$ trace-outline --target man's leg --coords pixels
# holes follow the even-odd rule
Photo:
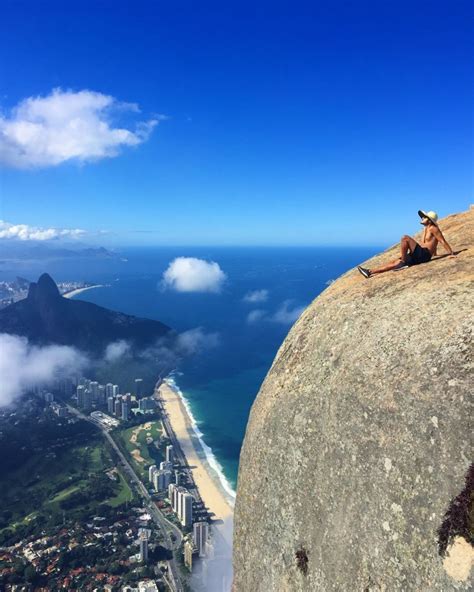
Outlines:
[[[404,235],[401,239],[400,244],[401,252],[401,256],[400,258],[405,262],[406,262],[406,258],[407,252],[413,253],[416,247],[417,243],[413,238],[407,235]]]
[[[381,273],[392,270],[396,269],[407,264],[407,252],[413,253],[417,243],[413,238],[405,234],[401,239],[400,244],[401,251],[401,255],[400,259],[394,260],[383,266],[373,269],[367,270],[370,275]]]
[[[399,268],[403,265],[406,265],[403,259],[396,259],[383,266],[374,269],[370,269],[370,275],[376,274],[388,271]]]

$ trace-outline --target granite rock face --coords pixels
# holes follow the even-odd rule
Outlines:
[[[252,407],[241,454],[235,511],[233,592],[399,592],[441,592],[474,590],[474,535],[473,475],[472,317],[474,241],[474,210],[441,219],[439,224],[449,243],[460,253],[456,258],[438,257],[427,263],[365,279],[352,269],[329,286],[303,313],[282,345]],[[399,256],[398,245],[365,263],[372,268]]]

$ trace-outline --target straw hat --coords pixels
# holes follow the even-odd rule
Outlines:
[[[438,216],[436,212],[432,211],[425,212],[422,210],[418,210],[418,215],[422,218],[428,218],[431,222],[437,226],[438,224],[437,225]]]

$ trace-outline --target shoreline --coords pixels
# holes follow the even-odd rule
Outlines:
[[[198,423],[193,414],[189,402],[186,398],[174,379],[172,374],[165,378],[168,385],[179,396],[191,428],[191,437],[194,441],[197,439],[198,454],[204,454],[204,462],[208,467],[211,474],[211,478],[215,477],[218,481],[219,487],[224,490],[224,494],[227,500],[232,507],[235,503],[236,493],[231,484],[225,475],[222,467],[210,446],[208,446],[204,440],[204,434],[200,431]]]
[[[216,522],[212,526],[219,532],[230,546],[232,540],[234,500],[232,495],[233,491],[229,486],[225,487],[222,479],[217,461],[211,462],[215,458],[210,448],[206,449],[201,434],[197,429],[196,423],[181,392],[172,379],[168,376],[155,391],[155,396],[160,402],[183,455],[187,461],[192,478],[202,500]]]
[[[82,288],[78,288],[66,293],[62,294],[63,297],[67,298],[71,298],[83,292],[91,289],[98,288],[106,287],[105,285],[99,284],[97,285],[87,286]]]

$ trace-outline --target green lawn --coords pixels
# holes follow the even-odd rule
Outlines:
[[[115,496],[107,501],[107,504],[113,507],[118,506],[126,502],[131,500],[133,497],[133,492],[121,473],[119,471],[119,489]]]
[[[155,443],[160,443],[160,437],[164,434],[162,423],[158,420],[144,422],[143,424],[114,432],[114,437],[121,446],[122,450],[126,451],[131,462],[138,475],[146,482],[148,481],[148,466],[152,464],[158,464],[165,459],[164,449],[167,443],[169,443],[167,439],[162,439],[159,447]],[[137,436],[136,442],[130,441],[135,432]],[[145,429],[144,426],[150,422],[150,427]],[[151,438],[153,442],[147,442],[147,438]]]
[[[0,534],[7,529],[14,530],[27,528],[36,518],[60,521],[64,515],[62,504],[82,493],[85,501],[73,506],[72,512],[80,514],[83,502],[90,513],[94,512],[103,502],[113,508],[133,499],[133,494],[123,475],[118,471],[118,481],[106,481],[113,494],[101,499],[88,499],[87,493],[92,481],[113,467],[115,463],[101,436],[93,439],[91,443],[85,446],[74,446],[70,448],[57,448],[54,454],[37,453],[31,456],[24,464],[0,478],[0,485],[5,493],[2,499],[2,510],[11,514],[8,524],[0,529]]]
[[[0,486],[5,493],[2,500],[3,509],[9,510],[21,518],[64,491],[78,484],[86,473],[93,469],[91,461],[91,446],[75,446],[70,448],[59,448],[52,454],[39,453],[31,455],[29,459],[15,470],[0,476]]]
[[[56,494],[52,499],[46,503],[51,504],[62,501],[64,499],[74,492],[79,490],[80,485],[75,485],[68,487]]]

